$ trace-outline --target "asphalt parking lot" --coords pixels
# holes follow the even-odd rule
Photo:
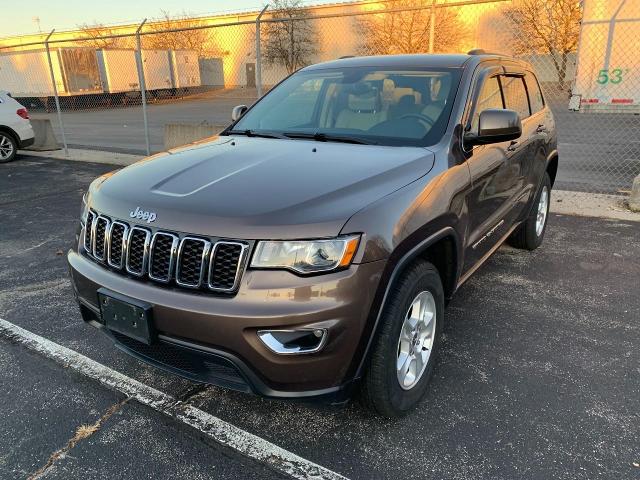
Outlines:
[[[115,349],[107,337],[82,322],[72,295],[63,254],[72,244],[82,193],[91,180],[113,166],[24,157],[0,169],[0,317],[190,404],[290,451],[352,479],[416,478],[421,479],[626,479],[640,477],[640,223],[552,215],[544,245],[532,254],[502,247],[459,291],[449,306],[442,353],[429,393],[419,409],[396,422],[373,417],[355,401],[340,407],[266,400],[213,387],[200,388],[189,382],[144,365]],[[3,404],[0,425],[0,478],[98,478],[279,478],[278,472],[204,438],[198,432],[0,336],[0,388]]]

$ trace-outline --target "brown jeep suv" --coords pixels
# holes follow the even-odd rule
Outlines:
[[[269,397],[311,398],[343,402],[357,387],[366,403],[382,415],[399,415],[417,404],[427,389],[440,346],[447,298],[506,240],[516,247],[532,250],[542,244],[558,159],[554,120],[530,66],[513,58],[476,51],[463,55],[419,55],[348,58],[303,68],[280,83],[250,108],[235,107],[232,124],[218,136],[151,157],[94,181],[84,197],[76,246],[68,254],[71,277],[84,320],[110,335],[118,347],[142,360],[191,379]]]

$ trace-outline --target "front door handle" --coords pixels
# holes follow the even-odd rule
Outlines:
[[[507,152],[508,151],[512,152],[516,150],[519,142],[514,140],[513,140],[507,148]]]

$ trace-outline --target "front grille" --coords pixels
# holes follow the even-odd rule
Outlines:
[[[249,245],[243,242],[222,240],[214,241],[202,238],[159,231],[153,232],[149,229],[108,218],[90,210],[85,227],[84,246],[90,257],[115,269],[142,278],[147,278],[160,283],[194,289],[206,288],[210,291],[228,294],[233,293],[237,290],[248,253]]]

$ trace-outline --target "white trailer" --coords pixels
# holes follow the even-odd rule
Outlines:
[[[201,86],[201,79],[199,65],[199,60],[197,52],[188,50],[171,50],[170,54],[172,69],[173,88],[184,88]]]
[[[142,50],[142,59],[144,70],[146,90],[160,90],[173,88],[171,68],[169,54],[168,50]]]
[[[142,55],[146,89],[150,91],[195,86],[200,86],[200,77],[197,60],[197,53],[190,51],[143,50]],[[118,93],[136,91],[140,91],[140,85],[137,68],[136,51],[124,49],[104,49],[97,51],[97,55],[102,85],[106,93]]]
[[[73,102],[85,95],[111,95],[116,98],[140,91],[136,51],[131,49],[116,49],[63,48],[51,50],[51,63],[58,93],[62,97],[74,97],[69,101]],[[16,98],[40,98],[47,103],[54,95],[53,87],[46,50],[26,50],[0,54],[0,89],[8,91]],[[174,89],[201,86],[201,80],[197,53],[192,51],[143,50],[141,54],[146,90],[162,95],[166,93],[174,95]]]
[[[52,97],[54,93],[46,50],[30,50],[28,51],[18,51],[0,54],[0,88],[9,92],[15,97]],[[51,49],[51,61],[57,89],[59,96],[67,96],[100,93],[102,88],[100,82],[97,63],[94,51],[90,49],[65,49]]]
[[[640,2],[636,0],[584,0],[584,16],[581,27],[577,61],[576,79],[572,89],[572,96],[569,109],[586,112],[627,113],[640,113],[640,26]]]
[[[119,93],[135,91],[139,91],[140,87],[137,69],[135,50],[115,49],[104,49],[96,51],[102,86],[105,93]]]

